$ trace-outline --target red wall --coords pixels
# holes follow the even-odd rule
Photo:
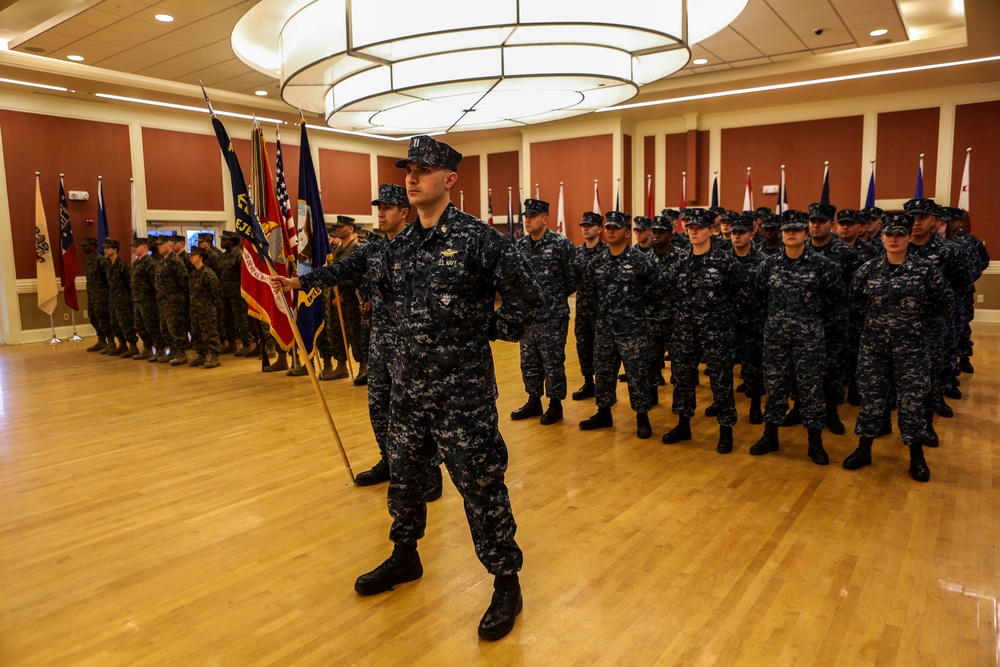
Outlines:
[[[465,156],[461,162],[458,171],[459,177],[456,185],[452,192],[452,200],[457,207],[460,203],[460,192],[464,193],[464,210],[471,215],[483,219],[481,203],[480,166],[480,159],[478,155]]]
[[[324,215],[346,215],[350,216],[371,215],[372,186],[370,156],[366,153],[358,153],[320,148],[319,152],[318,169]]]
[[[923,171],[924,197],[935,198],[935,184],[940,111],[937,107],[878,114],[876,161],[876,194],[878,199],[910,199],[914,194],[920,154],[925,153]]]
[[[104,193],[111,237],[120,240],[130,239],[130,198],[129,179],[132,175],[128,128],[122,125],[0,110],[0,131],[2,137],[16,277],[22,280],[36,278],[35,245],[35,171],[41,172],[41,192],[48,225],[47,230],[49,241],[56,249],[54,254],[61,258],[58,201],[59,173],[65,173],[65,189],[89,191],[90,200],[68,202],[76,246],[85,236],[96,236],[97,191],[98,175],[104,176]],[[78,249],[78,265],[82,274],[86,259]],[[92,218],[96,224],[86,225],[85,218]],[[57,261],[57,274],[61,274],[61,261]]]
[[[994,210],[996,186],[1000,181],[1000,163],[996,158],[1000,151],[1000,101],[956,106],[951,200],[946,204],[957,205],[966,151],[971,146],[969,204],[972,233],[984,241],[996,260],[1000,243],[1000,227],[995,222],[997,217]]]
[[[147,207],[153,209],[195,211],[224,211],[223,169],[222,155],[215,135],[204,135],[143,127],[142,131]],[[130,207],[126,207],[121,215],[128,216]],[[107,191],[109,183],[106,176],[104,185]]]

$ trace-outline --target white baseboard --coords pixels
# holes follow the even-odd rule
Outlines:
[[[975,309],[974,322],[983,322],[996,323],[1000,322],[1000,310],[994,309],[986,309],[979,308]]]

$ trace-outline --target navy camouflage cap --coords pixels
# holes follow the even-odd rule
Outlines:
[[[104,248],[112,248],[116,250],[120,249],[120,243],[116,240],[109,238],[107,238],[104,243]]]
[[[831,204],[815,203],[809,204],[808,216],[810,220],[832,221],[836,214],[836,207]]]
[[[644,216],[634,216],[632,223],[632,228],[636,231],[645,231],[651,229],[652,223],[652,219],[648,217]]]
[[[579,226],[584,226],[593,225],[602,226],[604,219],[601,214],[590,211],[588,211],[583,213],[582,219]]]
[[[681,211],[681,216],[684,222],[685,227],[692,226],[711,227],[714,223],[714,217],[709,210],[697,208],[686,208]]]
[[[883,219],[882,234],[894,233],[911,234],[914,221],[913,217],[907,213],[892,212],[884,215]]]
[[[398,168],[405,168],[410,162],[429,166],[440,166],[456,172],[463,156],[449,145],[438,141],[426,135],[411,136],[407,157],[396,161],[394,165]]]
[[[748,215],[737,215],[730,221],[731,231],[740,231],[749,232],[753,230],[754,218]]]
[[[655,231],[664,231],[673,229],[673,222],[667,216],[654,216],[651,220],[651,229]]]
[[[96,238],[92,237],[85,237],[81,242],[81,247],[92,246],[96,247],[98,244]]]
[[[410,206],[405,188],[398,184],[380,184],[377,198],[370,203],[375,206],[380,203],[389,205],[404,206]]]
[[[210,243],[214,241],[214,235],[211,233],[199,233],[197,236],[197,240],[200,242],[208,242]]]
[[[336,224],[338,226],[344,226],[348,225],[356,228],[356,222],[354,218],[349,216],[341,215],[337,215]]]
[[[903,206],[905,212],[911,215],[923,214],[935,216],[940,216],[941,212],[941,208],[933,199],[927,198],[916,198],[905,202]]]
[[[726,213],[726,209],[722,207],[711,207],[707,210],[713,219],[716,217],[722,216]]]
[[[666,208],[661,211],[662,216],[667,218],[668,220],[675,221],[681,216],[679,210]]]
[[[803,230],[808,228],[809,216],[806,212],[797,210],[788,210],[781,214],[780,230]]]
[[[882,209],[878,207],[873,206],[871,207],[866,207],[860,211],[862,214],[867,216],[869,220],[879,219],[882,218],[884,213]]]
[[[860,211],[853,209],[841,209],[837,215],[837,221],[840,225],[855,223],[862,223],[863,217]]]
[[[942,213],[941,218],[943,222],[948,222],[962,219],[965,212],[964,209],[957,207],[942,207]]]
[[[731,223],[738,218],[741,214],[731,210],[724,210],[719,214],[722,222]]]
[[[618,211],[610,211],[605,214],[605,227],[615,227],[619,228],[631,226],[631,218],[630,214]]]
[[[524,201],[524,215],[530,216],[539,215],[545,215],[549,213],[549,202],[537,199],[530,198],[525,200]]]
[[[760,225],[761,229],[775,229],[780,227],[780,223],[779,216],[772,213],[766,213],[761,216],[761,221]]]
[[[755,218],[759,217],[763,217],[765,215],[772,214],[772,209],[768,207],[759,207],[753,212]]]
[[[148,241],[146,237],[134,237],[131,242],[131,247],[137,247],[143,245],[148,245]]]

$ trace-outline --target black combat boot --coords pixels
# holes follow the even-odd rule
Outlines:
[[[727,454],[732,452],[733,448],[733,435],[731,426],[721,425],[720,430],[719,438],[717,446],[717,452],[721,454]]]
[[[718,414],[718,410],[717,406],[714,402],[704,410],[704,415],[707,417],[716,417]]]
[[[579,426],[581,430],[591,430],[599,428],[609,427],[613,426],[613,419],[610,407],[598,407],[597,413],[587,419],[580,422]]]
[[[930,447],[939,447],[939,438],[933,426],[934,412],[933,410],[926,410],[924,414],[926,425],[926,439],[923,444]]]
[[[818,465],[824,466],[829,464],[829,457],[823,446],[822,439],[822,429],[808,429],[808,447],[807,454],[812,461]]]
[[[939,394],[937,409],[936,411],[939,416],[946,418],[953,418],[954,414],[953,409],[945,402],[943,393]]]
[[[971,363],[970,357],[965,356],[960,358],[959,366],[962,373],[973,374],[975,369]]]
[[[831,433],[838,435],[842,435],[846,433],[846,429],[839,416],[838,405],[834,403],[828,402],[826,405],[826,426]]]
[[[763,417],[761,407],[761,398],[758,396],[753,396],[750,400],[749,420],[751,424],[759,424],[763,423]]]
[[[673,444],[691,439],[690,418],[683,416],[679,416],[677,425],[661,437],[664,444]]]
[[[857,449],[843,461],[843,467],[848,470],[856,470],[872,464],[871,453],[873,438],[867,437],[861,437]]]
[[[636,414],[637,431],[636,432],[638,439],[647,439],[651,437],[652,433],[652,429],[648,417],[648,413],[642,412]]]
[[[511,414],[511,419],[516,421],[543,415],[543,409],[541,401],[539,397],[529,397],[525,405],[515,410]]]
[[[443,493],[443,480],[440,465],[434,465],[429,468],[427,479],[427,484],[425,500],[428,502],[432,502],[441,498]]]
[[[802,423],[801,415],[796,401],[794,402],[790,410],[786,413],[780,425],[783,427],[803,424]]]
[[[773,423],[767,422],[762,436],[755,444],[750,447],[749,452],[752,455],[757,456],[779,451],[778,425]]]
[[[595,386],[593,376],[589,375],[585,377],[585,381],[583,386],[572,394],[572,399],[575,401],[595,397]]]
[[[884,411],[882,424],[877,437],[891,434],[893,432],[892,425],[892,409],[888,407]]]
[[[415,544],[409,545],[401,545],[397,544],[394,548],[392,555],[381,564],[373,570],[358,577],[355,584],[355,591],[362,595],[374,595],[391,589],[398,584],[416,580],[422,576],[423,570]]]
[[[860,396],[858,388],[855,382],[849,384],[847,395],[847,399],[850,404],[855,407],[860,406]]]
[[[355,481],[358,486],[369,486],[378,484],[389,481],[390,476],[389,471],[389,466],[383,457],[372,468],[357,475]]]
[[[523,602],[517,574],[496,576],[494,584],[494,592],[490,605],[482,618],[478,627],[478,633],[481,638],[491,641],[498,640],[507,635],[513,628],[516,617],[522,610]]]
[[[910,458],[909,471],[911,476],[915,481],[926,482],[930,480],[930,472],[923,454],[923,448],[921,444],[909,445],[910,451]]]
[[[550,399],[549,407],[541,417],[540,422],[541,425],[550,425],[562,420],[563,416],[563,411],[560,399]]]

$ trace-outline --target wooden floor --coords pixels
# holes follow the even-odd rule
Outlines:
[[[581,433],[576,424],[594,411],[593,402],[567,402],[565,422],[549,427],[506,419],[523,401],[515,344],[497,344],[501,427],[511,452],[508,480],[526,563],[521,574],[526,606],[512,634],[498,643],[479,642],[475,628],[491,594],[492,580],[476,560],[459,496],[447,480],[444,497],[429,507],[428,535],[419,545],[426,572],[421,580],[369,599],[354,594],[353,580],[389,555],[385,487],[351,487],[307,378],[263,375],[255,362],[226,356],[220,369],[175,368],[85,353],[83,344],[0,346],[0,665],[557,665],[998,664],[998,573],[1000,325],[976,326],[976,374],[962,377],[966,398],[952,402],[957,418],[936,422],[943,446],[927,453],[933,480],[921,485],[907,477],[907,451],[896,434],[876,441],[874,466],[851,473],[839,467],[857,438],[825,435],[832,465],[820,468],[807,460],[804,429],[782,429],[782,452],[757,459],[746,452],[762,428],[748,424],[746,398],[738,395],[737,449],[727,457],[715,453],[715,423],[698,416],[693,442],[666,447],[659,438],[673,423],[668,387],[651,415],[655,438],[638,441],[622,384],[615,429]],[[322,385],[357,473],[377,460],[362,389],[340,380]],[[569,353],[571,391],[580,383],[574,353]],[[707,404],[707,381],[697,391],[702,408]],[[847,406],[843,415],[850,428],[857,409]]]

